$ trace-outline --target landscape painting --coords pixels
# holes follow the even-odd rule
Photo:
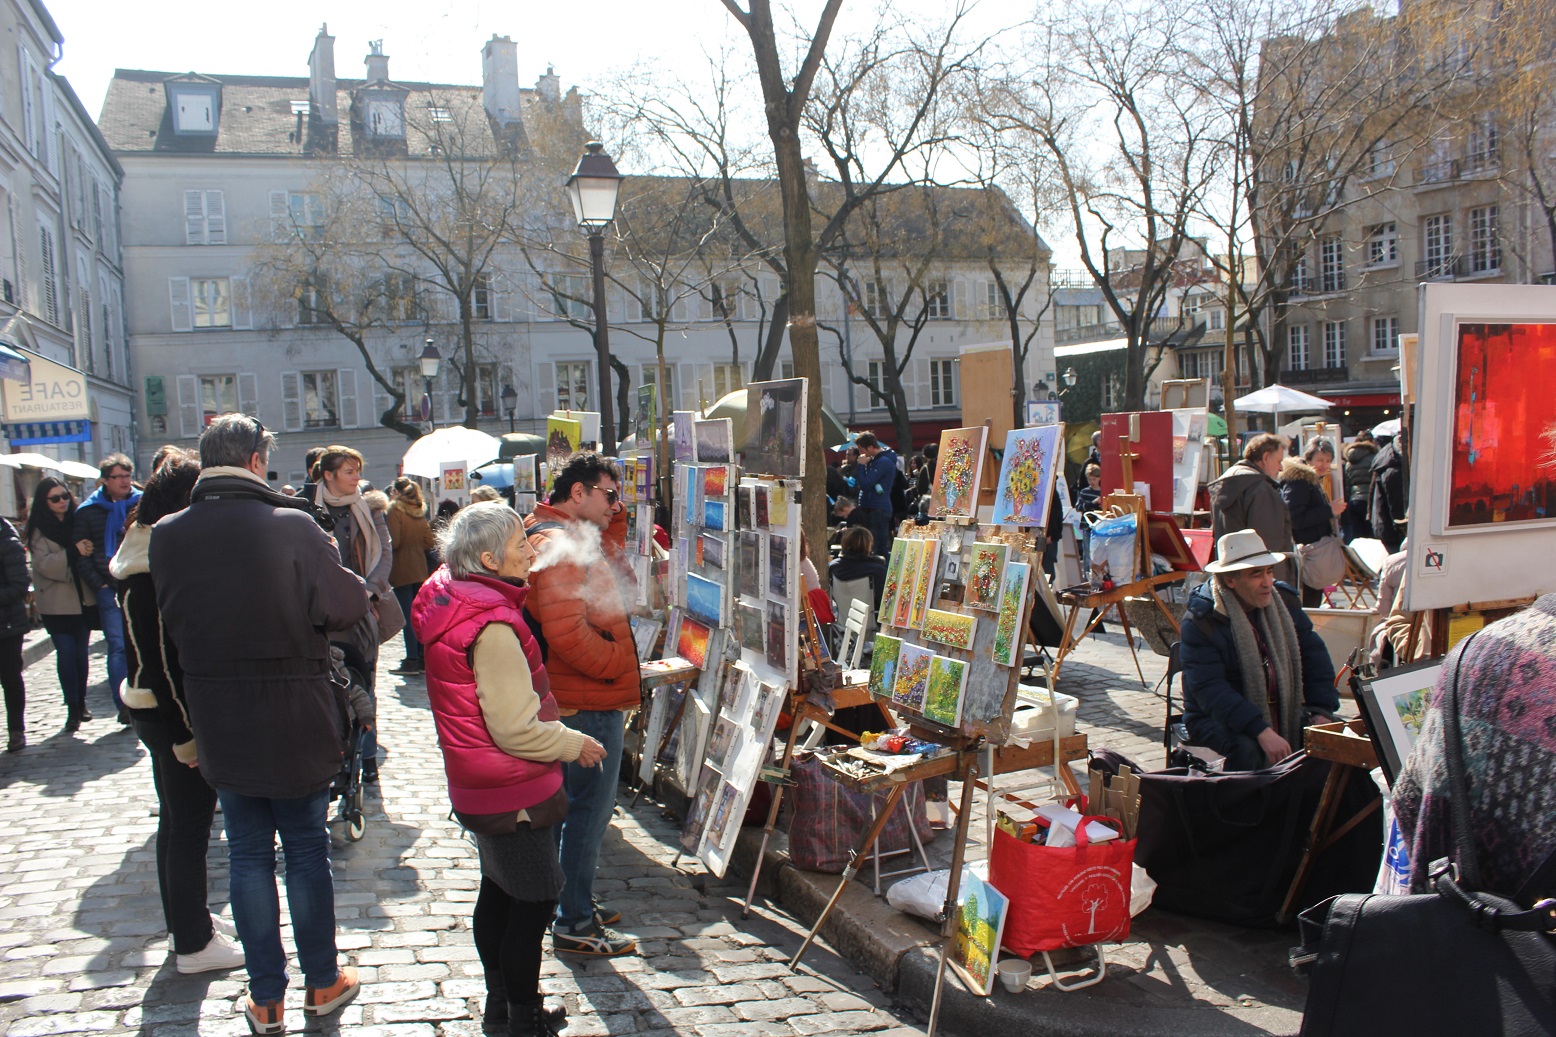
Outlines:
[[[732,420],[727,418],[699,420],[694,422],[694,447],[696,461],[700,464],[729,464],[732,459]]]
[[[1025,613],[1031,569],[1028,563],[1011,562],[1005,565],[999,593],[999,610],[992,653],[993,662],[1000,665],[1015,666],[1021,661]]]
[[[805,456],[806,384],[802,378],[750,383],[748,387],[745,435],[743,442],[744,466],[749,473],[797,478],[803,475]]]
[[[698,620],[712,626],[721,625],[723,614],[723,587],[718,583],[688,572],[686,586],[686,607],[689,614]]]
[[[701,669],[706,667],[711,630],[709,626],[690,618],[683,618],[680,626],[676,647],[676,655],[686,660]]]
[[[998,524],[1046,527],[1056,474],[1062,462],[1063,425],[1050,425],[1045,427],[1012,430],[1007,435],[993,511],[993,521]]]
[[[1485,324],[1459,323],[1457,331],[1447,529],[1550,521],[1556,518],[1556,469],[1546,463],[1551,447],[1542,434],[1556,422],[1556,323]]]
[[[971,651],[976,633],[977,622],[974,617],[944,610],[931,608],[927,610],[922,630],[925,639],[955,648]]]
[[[967,428],[946,430],[941,435],[928,512],[931,518],[961,517],[976,518],[979,490],[986,446],[987,429],[984,425]]]
[[[894,681],[892,699],[895,703],[919,713],[923,712],[927,691],[929,672],[934,653],[927,648],[904,642],[900,647],[897,664],[897,673]]]
[[[925,718],[953,728],[961,723],[963,700],[969,669],[968,663],[947,656],[935,655],[930,664],[922,713]]]
[[[893,697],[897,662],[902,643],[900,639],[889,635],[878,634],[874,641],[868,687],[872,696],[882,699],[889,699]]]
[[[996,976],[995,966],[1010,902],[1004,894],[970,870],[963,870],[955,918],[956,930],[949,961],[975,994],[987,996],[993,992]]]

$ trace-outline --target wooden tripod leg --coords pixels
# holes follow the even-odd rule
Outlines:
[[[742,918],[748,917],[767,849],[775,829],[783,798],[785,785],[780,783],[775,788],[750,882],[742,910]],[[791,766],[801,721],[807,711],[802,707],[794,712],[782,761],[782,769],[786,774]]]
[[[943,942],[937,969],[927,1036],[935,1037],[942,997],[945,969],[956,937],[957,925],[956,912],[961,875],[969,833],[973,794],[978,783],[976,758],[963,779],[960,813],[954,839],[942,928]],[[990,961],[991,970],[995,963]],[[992,773],[988,780],[992,783]]]
[[[1056,682],[1061,667],[1065,658],[1076,647],[1073,635],[1074,630],[1081,606],[1077,605],[1071,607],[1065,625],[1063,633],[1052,670],[1052,681]],[[1055,684],[1050,684],[1051,691]]]
[[[797,969],[800,959],[816,936],[849,882],[856,876],[860,866],[860,862],[864,860],[885,826],[908,785],[906,781],[894,783],[882,808],[856,849],[850,862],[844,869],[837,887],[796,953],[789,963],[791,970]],[[958,823],[965,843],[965,820]],[[964,789],[964,807],[969,805],[967,794]],[[958,853],[962,844],[958,843]]]
[[[1354,768],[1331,761],[1331,769],[1326,778],[1310,829],[1308,843],[1277,918],[1283,924],[1289,920],[1298,897],[1310,874],[1317,856],[1323,848],[1333,826],[1333,820],[1340,804],[1340,796],[1347,779]]]
[[[1128,643],[1138,675],[1143,687],[1149,690],[1150,686],[1144,677],[1133,634],[1123,602],[1118,602],[1116,605],[1121,627]]]

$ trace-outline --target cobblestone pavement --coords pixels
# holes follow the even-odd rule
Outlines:
[[[236,1007],[247,977],[240,971],[180,977],[169,954],[155,878],[153,792],[147,757],[133,736],[107,717],[90,722],[77,737],[61,733],[64,717],[51,657],[28,669],[30,748],[0,757],[0,840],[7,864],[0,882],[0,1029],[9,1037],[86,1032],[221,1037],[248,1033]],[[542,985],[570,1007],[569,1037],[611,1034],[794,1035],[871,1032],[887,1037],[922,1033],[872,983],[823,945],[812,949],[799,975],[784,966],[805,931],[774,906],[759,902],[749,919],[740,919],[740,879],[716,880],[694,860],[673,867],[676,830],[645,797],[629,812],[623,795],[603,854],[597,893],[625,915],[620,928],[639,937],[642,956],[579,964],[547,958]],[[442,771],[422,682],[380,677],[381,739],[386,748],[380,795],[370,795],[367,832],[356,845],[337,839],[334,865],[340,948],[366,981],[359,1000],[332,1018],[302,1025],[300,980],[294,975],[287,1008],[291,1028],[379,1037],[479,1035],[478,1010],[484,989],[468,923],[479,879],[475,850],[449,818]],[[226,846],[216,838],[210,856],[211,909],[228,917]],[[384,649],[384,670],[400,661],[399,640]],[[93,655],[93,682],[104,677],[100,648]]]

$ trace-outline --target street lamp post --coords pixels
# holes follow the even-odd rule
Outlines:
[[[507,414],[510,426],[510,434],[515,432],[514,420],[516,411],[517,391],[510,385],[505,385],[501,395],[502,404]]]
[[[418,360],[420,371],[424,379],[424,393],[421,403],[421,418],[428,431],[431,431],[433,415],[432,408],[431,389],[432,381],[437,377],[441,361],[441,357],[432,338],[427,338],[423,349],[419,355]]]
[[[604,232],[613,220],[622,177],[600,142],[588,142],[585,152],[566,184],[578,223],[589,238],[593,283],[593,301],[600,401],[601,429],[600,453],[613,454],[616,446],[614,409],[610,392],[609,346],[604,275]]]

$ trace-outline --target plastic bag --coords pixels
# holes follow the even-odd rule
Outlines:
[[[1116,584],[1132,583],[1137,577],[1138,558],[1136,516],[1130,513],[1102,519],[1096,522],[1091,529],[1090,552],[1093,582],[1099,584],[1105,579],[1110,579]]]
[[[1093,844],[1085,834],[1088,824],[1077,828],[1078,845],[1058,848],[1022,842],[1001,829],[995,832],[989,860],[989,882],[1011,900],[1001,944],[1008,950],[1024,958],[1041,951],[1127,940],[1130,930],[1135,840],[1115,840]],[[1114,826],[1119,822],[1101,816],[1087,816],[1085,820]]]
[[[887,903],[898,911],[915,915],[937,923],[941,921],[948,889],[949,869],[942,869],[916,875],[895,883],[886,891]]]

